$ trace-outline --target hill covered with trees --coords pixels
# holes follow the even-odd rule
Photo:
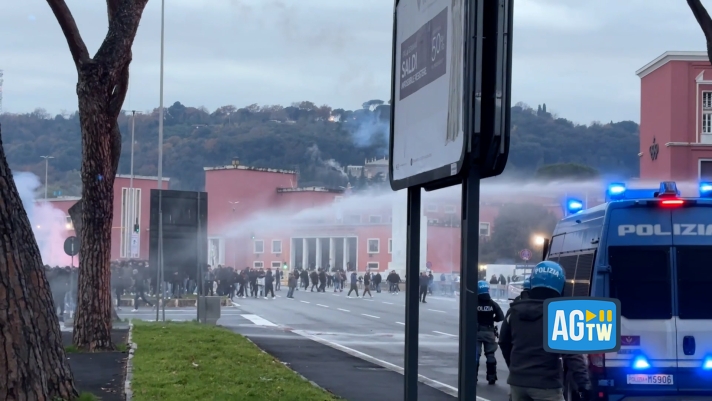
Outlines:
[[[388,154],[388,130],[391,107],[382,100],[370,100],[357,110],[334,109],[306,101],[295,103],[288,107],[252,105],[240,108],[228,105],[211,112],[201,107],[192,107],[176,102],[165,110],[164,145],[164,176],[171,177],[173,189],[200,190],[204,185],[203,167],[229,164],[237,156],[243,165],[299,170],[301,185],[345,185],[347,180],[356,181],[340,172],[341,165],[363,165],[365,159],[380,158]],[[625,178],[638,175],[639,126],[631,121],[604,124],[578,125],[547,112],[545,104],[534,109],[520,102],[512,108],[512,145],[506,174],[532,176],[540,167],[553,164],[572,163],[590,167],[604,174],[613,174]],[[29,171],[44,177],[44,155],[55,156],[49,163],[49,192],[65,195],[78,195],[80,191],[81,138],[77,113],[52,116],[40,108],[30,114],[0,114],[5,152],[14,171]],[[158,115],[158,109],[135,115],[135,135],[134,173],[138,175],[156,175]],[[132,113],[127,111],[119,119],[124,144],[119,169],[119,174],[129,174]]]

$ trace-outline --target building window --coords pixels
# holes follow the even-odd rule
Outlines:
[[[368,253],[371,254],[375,254],[380,252],[380,239],[369,239],[367,240],[368,248]]]
[[[702,134],[712,134],[712,112],[704,112],[702,118]]]
[[[437,225],[439,221],[438,219],[428,219],[428,224],[433,225]]]
[[[359,215],[349,215],[345,217],[344,222],[346,224],[360,224],[361,220],[361,216]]]
[[[280,240],[273,240],[272,243],[272,253],[277,254],[281,254],[282,252],[282,241]]]
[[[431,212],[437,212],[438,210],[438,209],[437,205],[434,204],[430,204],[426,206],[426,211]]]
[[[700,159],[699,162],[699,179],[706,181],[712,181],[712,159]]]
[[[444,213],[450,214],[454,214],[456,211],[455,206],[450,205],[446,205],[444,209]]]
[[[393,249],[392,248],[392,239],[389,238],[388,241],[388,253],[391,254]]]
[[[703,109],[712,109],[712,91],[705,91],[701,94],[703,95],[703,100],[702,105]]]
[[[282,263],[283,262],[278,261],[275,261],[271,262],[271,267],[274,271],[275,269],[277,270],[281,269]]]
[[[380,224],[381,222],[381,216],[379,215],[373,215],[369,216],[369,223],[372,224]]]
[[[367,264],[367,270],[378,270],[379,268],[379,263],[377,262],[370,262],[368,263]]]
[[[261,261],[254,261],[253,263],[253,267],[256,269],[262,269],[264,267],[264,263]]]
[[[490,223],[486,222],[480,222],[479,227],[479,235],[482,236],[490,236]]]
[[[262,240],[254,240],[254,253],[259,254],[264,253],[264,241]]]

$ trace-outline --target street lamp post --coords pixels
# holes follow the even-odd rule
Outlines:
[[[164,44],[165,10],[165,0],[161,0],[161,24],[160,47],[160,77],[159,90],[160,94],[159,105],[158,149],[158,210],[159,214],[158,239],[158,262],[157,271],[158,279],[156,288],[159,290],[159,297],[157,298],[156,321],[159,321],[159,305],[163,304],[163,319],[165,322],[165,302],[163,302],[164,293],[163,292],[164,269],[163,262],[163,237],[162,214],[162,179],[163,145],[164,107]]]
[[[235,268],[237,267],[236,262],[237,251],[236,253],[237,246],[237,237],[235,234],[233,253],[233,267]],[[232,206],[233,222],[237,221],[236,220],[235,214],[236,210],[236,205],[239,204],[239,201],[228,201]]]
[[[44,159],[45,159],[45,168],[44,195],[44,200],[47,201],[48,197],[48,160],[55,158],[52,156],[39,156]]]
[[[131,226],[131,222],[138,225],[138,220],[136,214],[136,207],[135,193],[133,185],[134,173],[134,159],[135,137],[135,120],[136,110],[132,110],[131,133],[130,169],[130,187],[129,191],[130,197],[129,202],[129,226],[125,229],[128,234],[126,241],[129,245],[129,253],[131,260],[133,257],[132,241],[133,235],[133,229]]]

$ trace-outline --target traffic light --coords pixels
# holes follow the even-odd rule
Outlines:
[[[284,270],[288,269],[288,264],[285,262],[283,265],[283,269],[286,269]]]
[[[139,224],[135,223],[137,224],[134,224],[134,231],[135,233],[139,233],[140,229],[139,228]]]

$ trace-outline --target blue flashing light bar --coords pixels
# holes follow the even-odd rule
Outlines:
[[[712,182],[701,182],[699,186],[699,196],[702,198],[712,198]]]
[[[650,364],[645,356],[640,355],[635,357],[632,364],[632,368],[638,370],[642,370],[650,368]]]
[[[704,359],[702,367],[703,370],[712,370],[712,357],[708,357]]]
[[[680,195],[680,191],[678,190],[675,182],[671,181],[660,182],[660,187],[656,197],[676,197]]]
[[[625,184],[621,183],[613,183],[608,186],[607,193],[607,200],[620,200],[625,198],[626,192],[626,188]]]
[[[568,199],[566,203],[566,209],[569,215],[570,214],[575,214],[580,212],[583,210],[584,206],[583,202],[579,200],[575,199]]]

